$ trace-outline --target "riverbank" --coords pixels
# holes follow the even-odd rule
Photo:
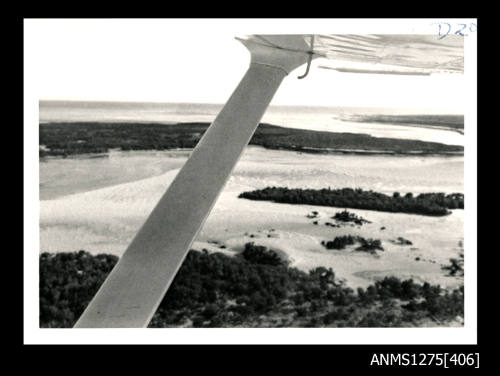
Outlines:
[[[105,153],[112,149],[127,150],[170,150],[188,148],[194,148],[210,124],[206,123],[179,123],[175,124],[141,123],[64,122],[44,123],[39,125],[40,135],[39,141],[40,145],[39,157],[56,156],[63,157],[93,153]],[[443,144],[435,142],[379,137],[358,133],[345,133],[286,128],[261,122],[249,144],[264,147],[269,149],[297,151],[307,153],[393,154],[426,155],[463,155],[464,146]]]

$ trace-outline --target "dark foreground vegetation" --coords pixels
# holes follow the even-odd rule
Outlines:
[[[444,324],[463,315],[463,287],[452,291],[443,290],[439,285],[417,284],[412,281],[389,277],[376,282],[365,289],[352,290],[336,279],[333,270],[320,267],[306,273],[290,267],[276,253],[248,242],[243,252],[234,257],[216,253],[190,251],[165,297],[151,322],[149,327],[312,327],[405,327]],[[72,327],[75,322],[117,261],[117,257],[108,255],[93,256],[83,250],[77,253],[40,254],[40,327]]]
[[[238,197],[254,200],[265,200],[280,203],[315,205],[353,208],[389,212],[396,212],[437,216],[443,216],[451,213],[448,209],[464,209],[464,195],[461,193],[455,193],[446,195],[443,193],[422,193],[415,197],[411,192],[403,196],[396,192],[391,196],[371,191],[367,191],[360,189],[345,188],[339,189],[291,189],[283,187],[268,187],[264,189],[241,193]]]
[[[39,151],[40,157],[49,156],[66,156],[91,153],[105,153],[111,149],[130,150],[164,150],[180,148],[194,148],[208,127],[210,123],[180,123],[176,124],[142,123],[62,122],[60,123],[43,123],[39,125],[39,144],[44,146]],[[430,142],[374,137],[364,134],[322,132],[287,128],[261,123],[257,129],[249,144],[261,146],[271,149],[282,149],[306,152],[363,152],[404,154],[409,153],[440,154],[463,154],[463,147]]]

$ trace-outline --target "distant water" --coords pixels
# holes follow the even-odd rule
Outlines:
[[[269,186],[280,186],[321,189],[326,187],[337,188],[349,187],[354,188],[373,189],[379,192],[391,194],[395,191],[417,193],[438,191],[448,193],[463,192],[464,156],[445,157],[441,156],[344,155],[312,154],[278,150],[270,150],[254,146],[248,146],[231,177],[231,182],[259,189]],[[112,151],[105,156],[92,158],[87,156],[48,159],[40,163],[40,200],[50,200],[69,195],[151,178],[180,168],[188,158],[189,151]]]
[[[403,124],[361,123],[346,120],[354,117],[387,114],[394,115],[417,114],[412,110],[382,108],[338,107],[280,106],[270,106],[263,117],[262,122],[288,127],[322,131],[360,133],[369,134],[376,137],[385,137],[405,139],[414,139],[456,145],[464,145],[464,136],[454,131],[407,126]],[[39,122],[50,122],[102,121],[111,122],[156,122],[165,123],[188,122],[212,122],[222,107],[222,104],[178,103],[105,102],[66,101],[39,101]]]

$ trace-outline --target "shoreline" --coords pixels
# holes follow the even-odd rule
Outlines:
[[[312,154],[329,154],[333,155],[337,154],[356,155],[384,155],[407,156],[464,156],[464,152],[454,151],[445,152],[409,151],[374,150],[362,149],[346,149],[324,148],[301,147],[295,148],[266,148],[264,145],[263,147],[270,150],[282,150],[293,151],[301,153],[302,152]]]
[[[59,123],[40,123],[39,155],[41,159],[51,155],[63,158],[76,155],[105,155],[111,150],[144,150],[159,151],[185,149],[191,150],[195,147],[210,124],[205,122],[195,123],[150,123],[63,122]],[[261,123],[248,144],[272,150],[286,150],[314,154],[393,155],[431,155],[460,156],[464,155],[464,147],[460,145],[451,145],[414,139],[405,139],[385,137],[376,137],[363,133],[336,132],[307,130]]]
[[[388,164],[403,170],[406,165],[413,166],[422,171],[413,173],[409,171],[404,175],[413,182],[407,182],[403,188],[400,183],[386,187],[379,187],[378,191],[389,195],[396,191],[420,193],[432,191],[433,186],[417,181],[424,175],[428,175],[423,165],[431,167],[435,164],[463,163],[463,156],[440,155],[436,156],[400,155],[383,155],[328,153],[303,153],[295,151],[267,149],[261,146],[250,145],[246,149],[233,174],[233,181],[239,181],[246,176],[245,170],[250,168],[250,185],[245,190],[263,188],[268,185],[260,184],[258,179],[259,173],[270,174],[270,185],[280,186],[284,181],[274,180],[272,169],[267,173],[259,167],[259,162],[272,161],[276,168],[287,168],[291,162],[301,171],[310,176],[299,186],[288,180],[291,188],[312,188],[319,189],[331,185],[335,188],[347,187],[369,189],[374,187],[356,176],[360,174],[370,181],[381,171],[387,171],[383,166]],[[155,176],[180,167],[185,163],[191,151],[186,149],[160,151],[112,151],[108,154],[83,155],[74,155],[66,157],[49,156],[40,159],[41,182],[46,192],[46,200],[72,193],[82,191],[81,187],[94,189]],[[80,177],[73,181],[54,181],[60,171],[71,170],[74,166],[78,166]],[[318,182],[315,172],[308,173],[309,169],[315,170],[316,166],[327,171],[322,183]],[[442,186],[442,191],[446,193],[462,192],[463,187],[455,186],[447,188]],[[369,158],[369,165],[379,166],[382,170],[376,168],[376,172],[365,171],[364,167]],[[92,168],[99,168],[104,175],[104,179],[95,179]],[[331,179],[341,178],[345,184],[337,185]],[[68,190],[61,190],[62,184],[74,187]],[[347,173],[347,165],[352,172]],[[126,166],[125,171],[119,166]],[[328,167],[331,163],[333,168]]]
[[[464,133],[464,115],[421,115],[417,114],[407,115],[388,115],[380,114],[378,115],[355,115],[339,120],[363,123],[375,123],[392,125],[443,130],[457,132],[463,135]]]
[[[407,156],[412,157],[417,156],[428,157],[455,157],[464,156],[464,152],[436,152],[414,151],[403,152],[376,150],[378,151],[366,150],[340,149],[332,149],[294,148],[269,148],[264,146],[254,145],[247,145],[253,147],[261,147],[268,150],[285,151],[295,152],[299,154],[303,153],[310,154],[335,155],[379,156],[394,156],[403,157]],[[39,156],[39,161],[43,162],[51,160],[95,158],[108,158],[111,151],[126,152],[178,152],[176,151],[192,152],[195,148],[176,148],[174,149],[154,149],[118,150],[110,150],[106,152],[86,153],[75,153],[67,155],[47,155]]]

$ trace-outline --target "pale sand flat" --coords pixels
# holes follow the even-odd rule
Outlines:
[[[435,191],[427,188],[435,184],[431,169],[439,178],[441,191],[458,189],[463,182],[452,183],[461,170],[452,171],[440,165],[451,159],[409,157],[403,161],[386,157],[373,159],[372,168],[366,169],[366,160],[348,157],[349,170],[342,166],[342,158],[332,156],[300,155],[288,152],[266,151],[254,148],[242,160],[225,188],[192,248],[231,255],[243,249],[245,243],[253,242],[286,254],[291,266],[307,271],[318,266],[332,267],[338,278],[346,280],[350,287],[367,286],[375,280],[388,275],[440,284],[444,287],[455,287],[463,284],[463,278],[448,277],[440,267],[462,252],[458,242],[463,241],[464,210],[454,210],[450,216],[436,217],[348,209],[352,212],[372,222],[359,227],[344,226],[337,228],[326,226],[324,222],[335,222],[330,217],[343,208],[335,208],[305,205],[294,205],[239,199],[238,193],[271,185],[322,187],[337,185],[346,175],[370,185],[377,171],[383,176],[395,171],[396,176],[405,165],[410,172],[393,183],[388,179],[381,178],[383,190],[389,190],[398,184],[413,185],[421,191]],[[40,235],[41,251],[55,252],[85,250],[94,253],[109,253],[121,255],[178,170],[171,170],[162,175],[40,202]],[[321,241],[333,240],[335,236],[348,234],[380,239],[385,250],[375,256],[361,252],[328,250],[321,245]],[[414,245],[397,245],[390,242],[399,237],[409,239]],[[313,210],[318,212],[318,219],[306,218]],[[428,172],[419,181],[424,170]],[[312,224],[316,219],[319,225]]]

